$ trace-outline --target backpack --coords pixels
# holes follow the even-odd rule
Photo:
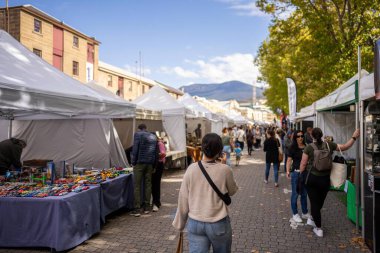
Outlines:
[[[332,155],[331,155],[329,146],[325,141],[322,145],[322,149],[318,149],[318,147],[314,144],[316,143],[309,144],[313,147],[314,151],[314,160],[312,166],[318,171],[327,171],[332,169]],[[327,145],[327,149],[326,147]]]

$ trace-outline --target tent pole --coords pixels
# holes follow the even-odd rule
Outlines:
[[[8,139],[12,138],[12,129],[13,121],[11,118],[9,121],[8,137]]]
[[[356,200],[356,230],[359,231],[359,221],[360,201],[360,178],[361,172],[363,168],[360,165],[360,151],[361,147],[360,146],[361,140],[359,140],[356,144],[356,165],[355,178]],[[359,97],[360,88],[359,90],[360,85],[361,73],[361,50],[359,45],[358,50],[358,81],[356,85],[356,90],[355,94],[356,98],[355,111],[355,127],[357,130],[360,126],[359,121],[360,121],[359,114],[359,101],[360,95]]]
[[[364,127],[363,121],[364,117],[364,101],[360,101],[360,106],[359,104],[360,112],[360,153],[361,157],[360,162],[360,175],[361,195],[361,208],[362,228],[362,238],[364,239],[365,224],[364,219],[365,211],[364,190],[364,169],[365,165],[364,154]]]

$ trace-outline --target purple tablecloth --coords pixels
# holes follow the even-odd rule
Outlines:
[[[67,195],[59,197],[35,198],[16,198],[8,197],[0,198],[0,247],[48,247],[60,251],[67,250],[80,244],[89,238],[94,234],[100,231],[100,219],[101,215],[100,200],[101,192],[99,186],[92,186],[89,190],[78,193],[71,193]]]
[[[105,222],[105,216],[119,209],[124,207],[129,208],[133,208],[133,201],[134,197],[133,192],[134,191],[133,184],[133,174],[124,174],[116,178],[105,181],[100,184],[101,190],[101,217],[103,222]]]

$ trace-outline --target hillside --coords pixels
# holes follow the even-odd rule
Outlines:
[[[244,101],[251,100],[253,95],[253,87],[249,84],[238,81],[231,81],[218,84],[194,84],[186,86],[182,86],[180,89],[184,88],[184,92],[188,93],[193,96],[198,96],[203,97],[220,100],[221,101],[234,99],[238,101]],[[257,99],[263,98],[263,88],[256,88]]]

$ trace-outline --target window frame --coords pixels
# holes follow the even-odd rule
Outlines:
[[[41,35],[42,31],[42,21],[36,18],[34,18],[34,26],[33,31],[37,33],[40,33]],[[36,30],[37,27],[36,24],[39,23],[39,28],[40,29]]]
[[[78,48],[79,48],[79,37],[74,35],[73,36],[73,47]]]
[[[79,62],[75,61],[73,61],[72,70],[73,77],[74,76],[79,76]]]
[[[107,78],[107,83],[108,87],[113,87],[113,79],[112,75],[108,75]]]
[[[35,55],[41,58],[42,58],[42,50],[36,48],[32,48],[34,49],[32,50]]]

